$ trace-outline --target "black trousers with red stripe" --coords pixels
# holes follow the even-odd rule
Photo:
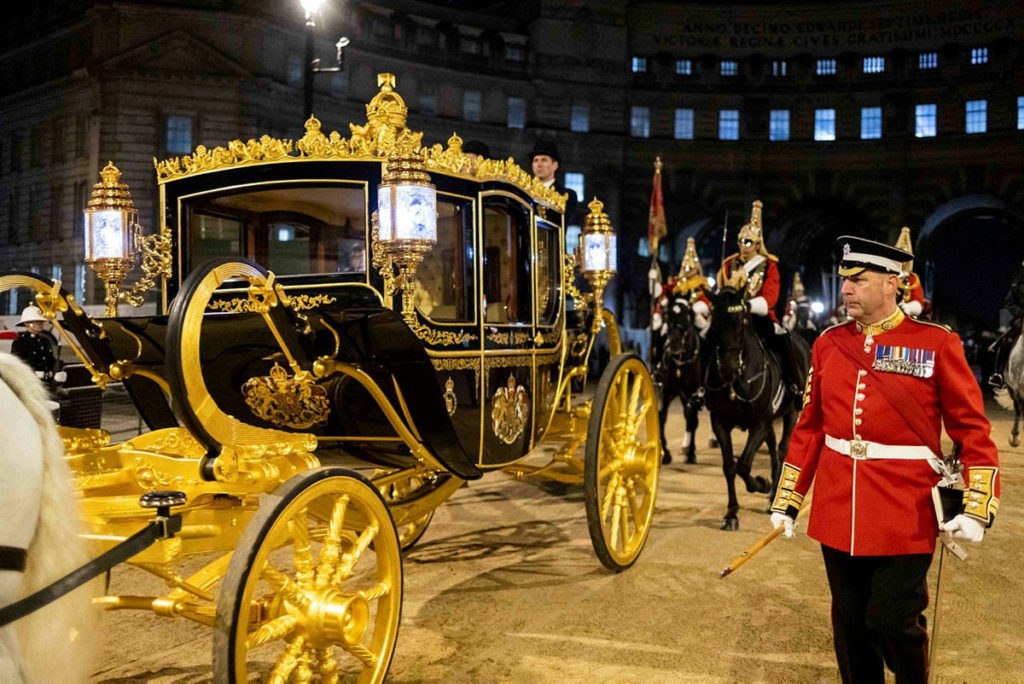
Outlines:
[[[842,680],[845,684],[884,684],[884,666],[895,672],[897,684],[926,684],[928,677],[928,636],[924,611],[928,605],[927,574],[933,554],[919,554],[892,556],[855,556],[823,545],[822,550],[832,598],[832,619],[836,657]]]

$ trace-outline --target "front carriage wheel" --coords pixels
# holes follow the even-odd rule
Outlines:
[[[645,364],[634,354],[620,354],[613,358],[603,373],[593,399],[585,449],[584,480],[588,527],[595,552],[605,567],[618,572],[628,568],[635,563],[645,543],[653,516],[661,456],[660,450],[661,438],[657,400],[650,374]]]
[[[399,538],[388,509],[379,492],[361,475],[341,468],[326,467],[296,475],[280,486],[262,505],[240,539],[219,592],[213,644],[214,677],[216,682],[283,681],[337,681],[382,682],[387,674],[395,647],[401,612],[403,577]]]

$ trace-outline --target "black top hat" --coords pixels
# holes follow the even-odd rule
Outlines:
[[[846,277],[855,275],[865,270],[870,270],[878,272],[897,274],[901,273],[903,262],[912,259],[913,255],[905,251],[883,243],[852,236],[842,236],[837,239],[837,244],[842,251],[842,258],[838,271],[840,275]]]
[[[474,140],[468,140],[462,146],[462,152],[468,154],[476,154],[485,158],[490,158],[490,151],[488,145],[480,141]]]
[[[546,155],[556,162],[560,164],[560,156],[556,145],[553,140],[539,139],[535,143],[533,150],[529,153],[529,158],[532,163],[534,157],[541,155]]]

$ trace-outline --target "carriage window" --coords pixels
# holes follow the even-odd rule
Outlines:
[[[237,256],[252,259],[280,275],[315,273],[364,273],[366,269],[365,244],[365,190],[363,186],[356,187],[332,184],[320,186],[278,186],[251,192],[237,191],[215,195],[203,195],[188,200],[187,263],[189,269],[212,257]]]
[[[489,323],[531,322],[529,216],[528,211],[524,206],[509,199],[491,197],[484,209],[484,261],[483,270],[486,306],[485,311],[485,321]]]
[[[544,223],[538,222],[537,239],[537,254],[536,265],[538,322],[542,324],[553,324],[558,314],[559,302],[559,262],[560,252],[557,238],[558,234],[554,226]]]
[[[439,194],[437,206],[437,242],[434,248],[426,254],[417,271],[416,307],[425,315],[436,321],[472,321],[473,276],[472,251],[472,203],[467,201],[457,201]]]

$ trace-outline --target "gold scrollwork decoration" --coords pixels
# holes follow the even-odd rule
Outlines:
[[[132,476],[136,484],[145,491],[153,491],[161,489],[169,489],[189,491],[201,485],[199,480],[187,478],[181,476],[164,473],[154,467],[142,458],[138,457],[132,470]]]
[[[505,332],[495,332],[488,332],[487,339],[497,344],[506,345],[519,345],[528,341],[532,338],[528,333],[511,331]]]
[[[259,307],[250,297],[236,298],[228,300],[211,300],[207,307],[207,311],[217,311],[237,313],[259,313]],[[289,306],[296,311],[310,310],[320,306],[336,302],[337,298],[326,294],[314,295],[300,294],[289,297]]]
[[[481,366],[481,362],[479,357],[456,357],[452,358],[432,358],[431,361],[436,371],[467,370],[474,370],[473,388],[474,392],[474,398],[478,398],[479,382],[479,377]]]
[[[485,359],[485,368],[489,370],[498,368],[521,367],[531,367],[532,363],[532,358],[528,355],[509,355],[507,356],[487,356]]]
[[[301,372],[291,377],[283,367],[275,363],[268,376],[259,376],[248,379],[241,388],[246,404],[255,415],[268,422],[297,429],[304,429],[327,421],[330,405],[324,388],[313,381],[307,373]]]
[[[529,413],[530,403],[528,394],[522,385],[517,385],[514,376],[510,373],[507,384],[496,391],[492,401],[492,428],[495,436],[505,444],[512,444],[523,432]]]
[[[475,335],[464,332],[442,331],[436,330],[417,322],[410,326],[414,333],[422,340],[429,344],[436,345],[451,346],[473,341],[477,339]]]

